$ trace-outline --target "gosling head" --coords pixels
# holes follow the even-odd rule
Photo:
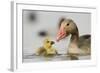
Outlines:
[[[50,47],[51,49],[52,45],[56,42],[49,40],[51,39],[47,38],[44,40],[44,47],[49,49]]]

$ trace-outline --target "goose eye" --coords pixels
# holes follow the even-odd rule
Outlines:
[[[69,26],[69,23],[66,25]]]

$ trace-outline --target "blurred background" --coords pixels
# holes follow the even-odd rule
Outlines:
[[[74,20],[75,24],[76,23],[79,30],[80,35],[89,34],[91,33],[91,14],[89,13],[84,13],[80,12],[82,13],[68,12],[61,12],[47,11],[43,11],[27,10],[23,10],[23,15],[22,13],[23,17],[22,15],[23,19],[23,56],[27,55],[31,55],[35,53],[37,48],[38,48],[43,45],[43,41],[47,35],[48,36],[52,39],[51,40],[55,41],[55,43],[54,47],[57,49],[58,53],[63,54],[65,54],[67,51],[68,43],[69,45],[70,36],[64,39],[59,42],[56,42],[56,37],[58,29],[58,25],[60,20],[63,16],[65,18],[69,18],[73,20]]]

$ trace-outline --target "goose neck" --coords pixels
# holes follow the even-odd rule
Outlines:
[[[76,44],[78,44],[79,36],[77,32],[76,34],[72,34],[71,39],[71,43]]]

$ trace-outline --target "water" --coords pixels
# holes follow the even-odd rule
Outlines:
[[[49,57],[49,58],[41,56],[31,55],[27,55],[23,57],[23,62],[27,62],[25,63],[30,62],[38,62],[51,61],[66,61],[71,59],[65,55],[58,55],[53,57]],[[86,55],[88,56],[79,56],[79,60],[89,60],[90,59],[90,55]]]

